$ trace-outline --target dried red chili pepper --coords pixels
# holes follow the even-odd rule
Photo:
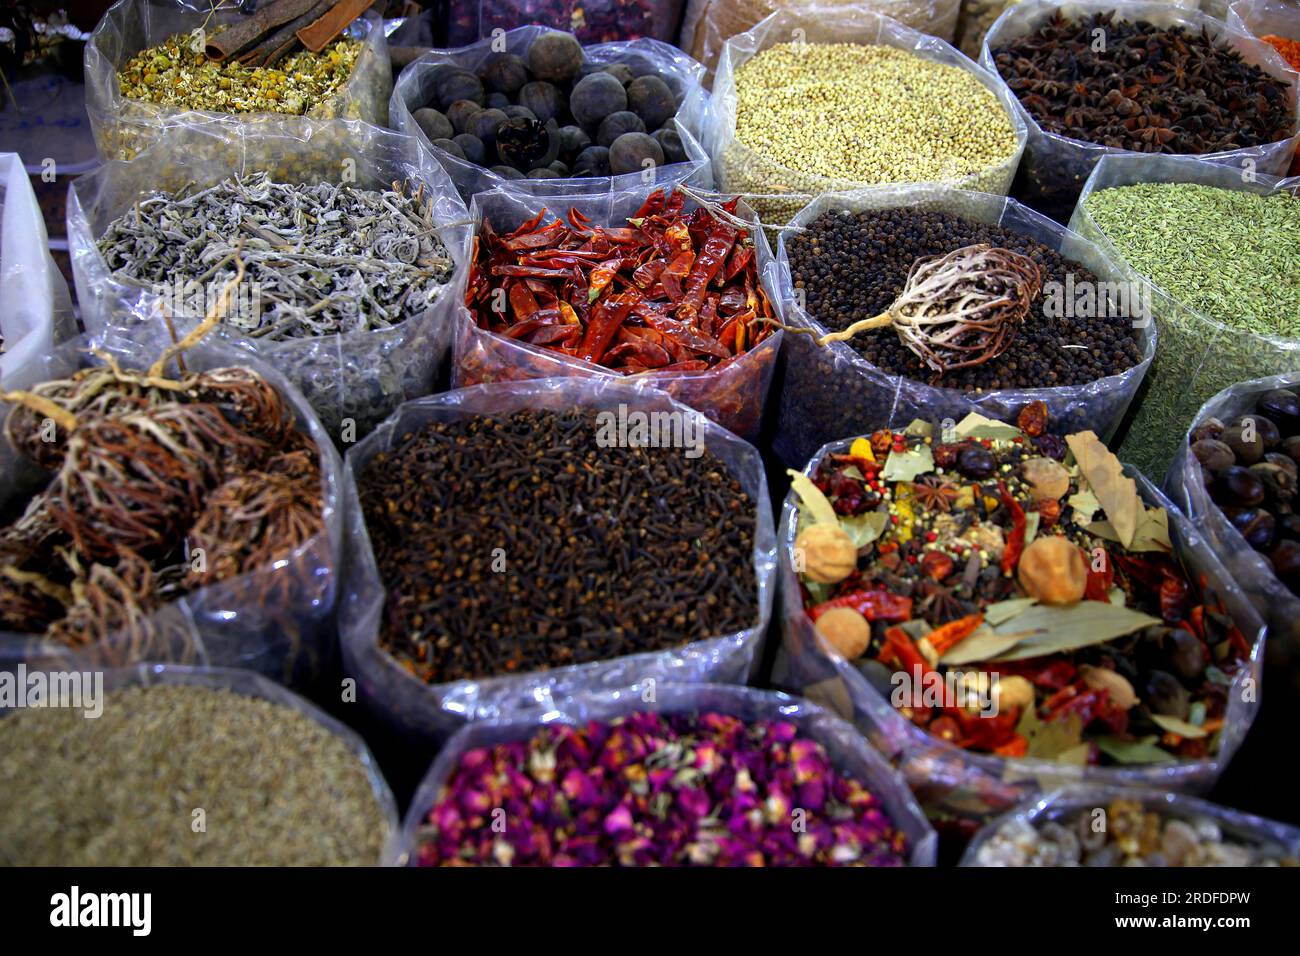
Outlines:
[[[999,481],[998,488],[1001,500],[1012,518],[1012,528],[1006,542],[1000,565],[1004,574],[1009,574],[1016,568],[1025,546],[1026,526],[1026,517],[1023,508],[1010,493],[1004,482]]]
[[[909,620],[912,615],[913,601],[911,597],[897,595],[881,590],[861,590],[833,598],[811,608],[808,612],[814,622],[823,614],[834,608],[847,607],[854,609],[869,621],[901,622]]]
[[[1109,601],[1109,594],[1114,585],[1114,568],[1108,551],[1103,548],[1100,554],[1094,553],[1087,562],[1087,574],[1084,600]],[[1096,567],[1100,564],[1100,570]]]
[[[1184,579],[1172,576],[1166,576],[1162,582],[1159,591],[1161,614],[1164,621],[1170,624],[1176,624],[1187,618],[1190,589],[1188,582]]]

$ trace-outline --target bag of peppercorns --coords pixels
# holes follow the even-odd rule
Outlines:
[[[390,104],[392,126],[429,144],[467,201],[480,192],[501,188],[532,195],[603,194],[641,185],[686,182],[704,188],[711,184],[708,158],[690,118],[702,115],[707,97],[700,84],[703,68],[683,52],[653,38],[582,46],[573,36],[540,26],[523,26],[458,49],[430,50],[408,65],[397,78]]]
[[[758,438],[766,398],[781,346],[779,290],[774,256],[751,209],[736,200],[680,189],[643,186],[606,195],[531,197],[500,190],[475,195],[470,214],[478,232],[467,294],[468,309],[456,313],[452,338],[452,387],[560,376],[635,378],[666,392],[749,442]]]
[[[813,703],[776,692],[713,684],[683,685],[641,680],[630,685],[558,699],[548,712],[487,719],[461,729],[438,754],[415,795],[403,825],[402,858],[409,865],[623,866],[934,866],[937,837],[897,772],[847,723]],[[506,831],[498,832],[491,813],[474,810],[488,791],[513,804],[516,791],[526,807]]]
[[[376,12],[366,12],[318,54],[303,49],[260,69],[232,63],[233,57],[219,62],[208,57],[208,41],[222,29],[249,18],[233,7],[214,12],[205,0],[118,0],[104,15],[85,47],[86,109],[101,157],[130,160],[168,129],[177,126],[273,127],[286,116],[303,115],[319,119],[354,119],[385,126],[392,77],[382,20]]]
[[[773,448],[788,466],[799,467],[823,444],[844,435],[905,426],[916,419],[958,421],[971,411],[1006,421],[1028,402],[1045,401],[1053,422],[1063,431],[1090,429],[1106,439],[1117,429],[1156,352],[1155,326],[1130,291],[1122,268],[1097,246],[1010,198],[931,185],[881,186],[819,197],[802,210],[780,234],[777,256],[783,301],[789,302],[790,323],[814,334],[787,334],[783,347],[780,404]],[[950,253],[973,244],[986,244],[1029,256],[1042,270],[1042,285],[1024,318],[1005,341],[1003,351],[983,362],[938,373],[895,327],[861,330],[844,342],[819,339],[892,307],[917,259]]]
[[[784,641],[775,684],[832,706],[896,761],[939,830],[968,837],[982,820],[1041,790],[1073,782],[1191,791],[1208,789],[1235,755],[1259,711],[1264,631],[1201,530],[1137,472],[1122,466],[1089,431],[1061,438],[1039,408],[1030,405],[1017,428],[972,415],[943,437],[925,425],[828,444],[794,480],[778,529]]]
[[[1295,463],[1300,460],[1300,372],[1243,381],[1213,396],[1200,410],[1177,453],[1164,483],[1169,495],[1199,528],[1222,560],[1235,586],[1246,596],[1260,623],[1268,622],[1267,663],[1279,676],[1300,686],[1300,523]]]
[[[506,31],[524,24],[538,24],[572,33],[583,43],[603,43],[648,38],[668,42],[675,40],[684,0],[450,0],[447,44],[451,46],[467,45],[491,36],[497,30]]]
[[[1011,94],[1019,115],[1029,130],[1029,139],[1012,194],[1060,222],[1066,222],[1094,166],[1106,155],[1194,154],[1263,174],[1285,175],[1297,143],[1297,78],[1273,47],[1200,11],[1153,0],[1024,0],[1007,8],[986,34],[980,61]],[[1166,66],[1157,74],[1124,53],[1135,44],[1151,45]]]
[[[396,732],[418,741],[443,741],[464,723],[544,711],[570,694],[638,681],[746,683],[760,661],[774,594],[775,542],[764,468],[757,449],[656,389],[625,380],[556,378],[475,386],[407,403],[348,453],[346,467],[350,565],[338,623],[346,673],[357,680],[358,698]]]

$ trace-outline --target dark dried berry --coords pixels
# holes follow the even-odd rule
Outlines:
[[[1191,445],[1191,450],[1201,464],[1213,472],[1218,472],[1232,466],[1236,463],[1235,455],[1230,447],[1223,442],[1213,439],[1203,439]]]
[[[997,463],[993,454],[982,447],[975,446],[964,449],[958,456],[957,467],[961,474],[973,480],[979,481],[986,480],[994,474],[997,468]]]
[[[1231,523],[1253,549],[1260,551],[1266,551],[1274,539],[1275,521],[1272,515],[1261,508],[1250,507],[1244,508],[1229,508],[1223,510]]]
[[[604,73],[614,77],[622,86],[626,87],[634,81],[635,75],[630,67],[623,63],[615,63],[601,66],[597,68],[597,72]]]
[[[432,145],[452,156],[461,160],[465,160],[466,156],[460,146],[453,139],[441,139],[434,141]]]
[[[1167,666],[1172,673],[1186,680],[1192,680],[1199,677],[1204,671],[1206,663],[1203,643],[1193,634],[1180,628],[1172,630],[1165,640]]]
[[[1266,490],[1263,481],[1248,468],[1234,465],[1217,474],[1215,481],[1210,489],[1213,500],[1222,507],[1255,507],[1263,502]]]
[[[1252,465],[1261,459],[1266,448],[1258,423],[1265,420],[1261,417],[1241,421],[1228,425],[1221,436],[1221,440],[1232,448],[1238,463],[1242,465]]]
[[[1284,585],[1294,592],[1300,593],[1300,542],[1293,540],[1285,540],[1277,544],[1269,556],[1275,572]]]
[[[478,138],[486,148],[494,149],[498,128],[510,120],[503,111],[496,109],[485,109],[474,117],[469,132]]]
[[[1156,670],[1151,672],[1148,678],[1144,700],[1153,713],[1185,720],[1190,710],[1190,697],[1187,690],[1176,677],[1163,671]]]
[[[1068,451],[1068,445],[1061,436],[1052,434],[1045,434],[1033,440],[1033,444],[1040,455],[1051,458],[1057,461],[1063,461]]]
[[[597,177],[610,175],[609,149],[599,146],[590,146],[583,150],[575,159],[573,166],[574,175]]]
[[[1283,435],[1290,436],[1300,432],[1300,396],[1288,389],[1276,389],[1264,393],[1257,398],[1255,407],[1259,414],[1268,418],[1277,424]]]
[[[570,125],[560,128],[561,155],[566,162],[571,161],[586,148],[591,145],[591,140],[587,133],[579,126]]]
[[[1220,439],[1225,427],[1224,423],[1217,418],[1211,417],[1198,424],[1193,430],[1190,437],[1193,443],[1204,439]]]

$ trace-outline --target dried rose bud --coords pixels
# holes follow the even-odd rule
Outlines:
[[[936,445],[931,452],[936,466],[948,469],[954,466],[962,449],[962,445],[949,443]]]
[[[1021,409],[1017,419],[1017,427],[1028,436],[1032,438],[1040,436],[1045,433],[1048,421],[1048,410],[1046,404],[1042,401],[1035,401],[1028,404]]]

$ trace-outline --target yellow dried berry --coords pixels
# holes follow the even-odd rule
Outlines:
[[[821,523],[812,525],[800,531],[795,541],[796,561],[802,556],[802,569],[805,576],[818,583],[827,584],[838,583],[854,571],[857,563],[857,550],[848,534],[837,525]]]
[[[1018,570],[1019,581],[1028,596],[1035,597],[1041,604],[1061,606],[1071,605],[1083,599],[1087,581],[1087,568],[1082,554],[1078,547],[1062,536],[1051,535],[1037,538],[1026,548],[1019,561]]]
[[[1050,458],[1041,457],[1026,459],[1021,466],[1021,476],[1029,487],[1030,493],[1035,501],[1059,499],[1069,491],[1070,485],[1069,472],[1058,462]]]
[[[994,691],[994,698],[997,703],[999,713],[1005,713],[1014,710],[1021,710],[1032,705],[1036,697],[1033,685],[1024,677],[1017,675],[1000,676]]]
[[[1137,705],[1139,700],[1130,682],[1117,672],[1106,668],[1084,665],[1080,669],[1080,674],[1085,685],[1092,690],[1106,690],[1110,703],[1122,710],[1127,710]]]
[[[871,635],[870,624],[862,614],[852,608],[840,607],[831,609],[820,616],[815,624],[816,629],[832,646],[841,655],[848,660],[855,660],[865,653],[870,643]]]

